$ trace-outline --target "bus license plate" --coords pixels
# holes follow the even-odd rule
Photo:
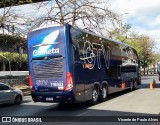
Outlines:
[[[52,97],[48,97],[47,96],[46,101],[53,101],[53,98]]]

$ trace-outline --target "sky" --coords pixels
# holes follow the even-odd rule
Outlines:
[[[156,46],[158,47],[158,50],[160,50],[160,0],[110,0],[110,4],[111,8],[112,9],[118,13],[122,15],[123,21],[128,24],[131,24],[132,27],[131,30],[136,32],[137,33],[141,35],[141,34],[148,35],[156,42]]]

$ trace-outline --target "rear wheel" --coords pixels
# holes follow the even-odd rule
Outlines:
[[[133,81],[131,81],[130,84],[130,91],[132,91],[134,87]]]
[[[22,100],[22,96],[18,95],[19,96],[16,96],[14,103],[17,104],[21,104]]]
[[[92,93],[92,97],[91,102],[92,104],[96,104],[98,101],[99,94],[98,93],[98,88],[96,87],[94,87]]]
[[[137,89],[137,81],[135,81],[134,84],[134,89]]]
[[[103,84],[102,89],[100,92],[100,101],[105,101],[107,98],[108,94],[108,90],[106,85],[104,85]]]

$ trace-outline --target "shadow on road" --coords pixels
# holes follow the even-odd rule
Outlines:
[[[137,87],[140,89],[150,89],[150,83],[146,84],[148,83],[144,84],[142,84]],[[156,88],[160,88],[160,83],[156,83],[155,89]]]
[[[13,104],[0,104],[0,108],[9,107],[15,105]]]
[[[158,115],[153,114],[141,113],[134,111],[136,112],[128,112],[124,111],[121,109],[116,110],[108,109],[110,110],[101,107],[97,107],[99,106],[98,104],[93,106],[90,104],[86,102],[87,103],[83,103],[71,104],[72,103],[60,105],[61,104],[53,104],[49,106],[43,105],[40,103],[37,104],[35,103],[27,105],[0,105],[0,116],[9,116],[7,115],[16,116],[31,116],[29,117],[35,116],[44,118],[44,120],[47,119],[47,117],[45,116],[51,116],[51,117],[48,117],[48,120],[50,118],[51,122],[52,125],[55,124],[62,122],[62,124],[65,124],[65,122],[76,122],[83,123],[83,125],[88,125],[89,122],[98,122],[105,123],[107,120],[107,117],[102,117],[104,116],[108,116],[112,119],[108,119],[109,120],[115,119],[116,116],[120,117],[125,116],[136,116],[134,117],[143,116],[160,116],[157,114]],[[107,101],[106,102],[110,100],[114,99],[130,92],[129,90],[125,90],[125,91],[120,92],[109,95],[109,97]],[[150,123],[146,123],[145,125],[151,125],[151,121]],[[111,125],[110,123],[111,122],[107,122],[107,125]],[[130,122],[129,125],[133,125],[133,122]],[[7,113],[12,111],[11,115]],[[153,125],[160,125],[157,123]],[[121,125],[124,125],[123,121]],[[134,123],[134,125],[137,125],[137,123]],[[88,117],[90,116],[95,116],[93,117]],[[79,116],[83,116],[84,117],[79,117]],[[115,124],[111,124],[113,125],[117,125]],[[101,103],[102,102],[98,103],[101,104]],[[144,86],[143,84],[142,87]],[[76,116],[78,117],[73,117]]]
[[[64,116],[62,115],[66,116],[70,116],[74,115],[73,116],[77,115],[77,113],[79,114],[81,112],[88,112],[88,109],[90,113],[90,110],[92,110],[87,108],[89,108],[93,106],[94,105],[92,105],[88,102],[84,102],[86,103],[68,103],[62,104],[52,105],[50,106],[45,110],[45,114],[44,116]],[[126,91],[122,91],[112,94],[109,95],[107,101],[106,99],[106,103],[108,101],[124,95],[125,94],[129,93],[131,91],[129,90],[124,90]],[[107,115],[108,113],[108,117],[110,115],[115,115],[117,111],[113,111],[113,112],[107,110],[107,111],[104,111],[105,112],[106,112],[106,114],[104,113],[105,115],[103,116]],[[43,115],[44,113],[43,114],[44,111],[39,111],[38,113],[34,114],[36,116]],[[94,115],[103,115],[103,112],[102,114],[103,110],[101,112],[101,110],[99,111],[98,109],[99,113]],[[100,102],[96,105],[103,103],[104,102]],[[133,113],[134,114],[129,114],[131,115],[135,114]],[[126,113],[123,114],[126,115]],[[137,115],[136,113],[135,115]],[[144,115],[143,113],[142,115]]]

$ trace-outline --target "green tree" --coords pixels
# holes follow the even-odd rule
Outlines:
[[[109,33],[109,37],[115,39],[122,41],[120,42],[124,42],[128,41],[128,36],[130,31],[131,25],[129,24],[125,24],[127,23],[123,24],[123,23],[120,19],[118,25],[118,26],[110,32]]]
[[[154,50],[153,49],[155,48],[155,44],[154,40],[149,37],[150,36],[145,35],[137,36],[137,34],[135,38],[131,38],[127,40],[129,41],[125,42],[127,43],[135,48],[139,56],[139,57],[141,64],[141,65],[144,69],[144,74],[146,70],[146,66],[147,67],[152,63],[154,62],[154,57],[153,59],[154,54]]]
[[[22,63],[27,63],[28,62],[28,58],[27,54],[22,54],[22,55],[21,59],[19,53],[13,52],[0,52],[0,62],[2,62],[2,65],[1,65],[4,72],[6,64],[7,63],[11,62],[10,63],[14,62],[16,64],[15,67],[18,68],[21,64]]]
[[[39,2],[47,1],[49,0],[1,0],[0,3],[0,8],[8,7],[20,5],[25,4],[27,4]]]

